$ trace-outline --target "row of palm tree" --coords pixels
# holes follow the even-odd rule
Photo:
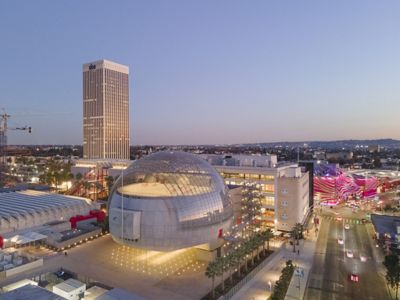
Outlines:
[[[293,252],[296,252],[295,245],[299,245],[299,240],[303,238],[303,225],[300,223],[296,223],[292,229],[290,233],[291,237],[293,240]]]
[[[217,257],[216,260],[209,262],[205,272],[205,275],[212,280],[212,297],[215,298],[215,277],[221,277],[221,283],[222,291],[225,291],[225,281],[224,276],[227,272],[229,274],[230,282],[233,283],[233,273],[237,270],[239,278],[241,275],[241,268],[244,267],[246,274],[248,271],[248,264],[254,265],[255,256],[259,261],[260,257],[260,247],[262,247],[262,252],[265,253],[265,243],[267,243],[267,249],[269,252],[269,242],[273,235],[271,229],[266,229],[266,230],[256,233],[240,244],[231,251],[221,257]],[[247,258],[251,257],[251,259]]]

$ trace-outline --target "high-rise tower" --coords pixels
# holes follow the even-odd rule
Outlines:
[[[130,159],[129,146],[130,145],[129,132],[129,67],[106,60],[101,60],[83,65],[83,158],[88,159]]]

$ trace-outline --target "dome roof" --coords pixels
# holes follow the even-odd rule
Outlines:
[[[167,251],[180,249],[208,243],[217,244],[222,230],[229,230],[233,221],[233,206],[226,187],[221,177],[217,172],[208,162],[193,154],[182,152],[158,152],[135,161],[120,175],[111,192],[108,203],[108,207],[111,235],[116,242],[134,247],[144,248],[159,251]]]
[[[123,173],[119,178],[114,187],[119,194],[143,198],[160,198],[186,196],[192,196],[224,190],[224,184],[222,179],[216,171],[208,162],[197,156],[192,154],[178,151],[174,152],[165,151],[149,155],[132,163]]]

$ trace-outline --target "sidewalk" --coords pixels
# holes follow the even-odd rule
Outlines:
[[[300,254],[293,260],[293,264],[298,267],[302,270],[302,276],[297,276],[293,274],[288,290],[286,294],[285,300],[299,299],[303,299],[306,289],[310,272],[313,264],[315,250],[319,232],[316,236],[314,233],[314,226],[311,222],[309,229],[309,233],[306,237],[306,239],[301,241],[299,246]],[[323,220],[320,217],[320,223],[322,224]]]
[[[308,278],[313,262],[315,247],[318,236],[315,236],[313,226],[309,230],[310,234],[306,236],[306,240],[301,240],[299,246],[296,246],[296,253],[293,252],[293,246],[287,243],[283,244],[278,248],[275,249],[274,257],[266,264],[264,268],[259,271],[257,275],[244,285],[231,299],[234,300],[266,300],[271,295],[271,291],[274,287],[275,283],[279,278],[287,260],[292,260],[295,265],[298,266],[304,270],[304,277],[300,279],[300,299],[303,299]],[[291,300],[294,299],[299,299],[299,277],[293,276],[285,299]],[[297,249],[300,249],[300,255],[297,254]]]
[[[291,281],[286,295],[285,300],[298,299],[303,299],[304,297],[309,275],[313,264],[314,255],[316,244],[316,239],[311,239],[303,241],[300,247],[300,255],[294,260],[294,264],[302,270],[302,276],[297,276],[294,274]]]
[[[282,269],[284,266],[287,259],[289,259],[287,251],[284,244],[277,248],[272,248],[274,252],[269,259],[271,260],[264,267],[231,298],[233,300],[266,300],[270,295],[273,287],[276,280],[278,280]],[[271,285],[268,283],[271,282]]]

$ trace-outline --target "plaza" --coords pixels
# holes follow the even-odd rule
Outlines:
[[[78,274],[78,278],[82,281],[88,280],[97,281],[112,287],[120,288],[147,299],[175,299],[179,300],[198,299],[205,295],[211,287],[211,282],[203,275],[207,264],[196,259],[194,249],[183,249],[171,252],[159,252],[133,248],[115,243],[109,234],[105,236],[70,249],[67,256],[62,253],[56,253],[45,258],[44,266],[24,275],[23,278],[29,278],[41,273],[50,272],[63,268]],[[12,277],[0,282],[0,286],[4,286],[23,277]]]

